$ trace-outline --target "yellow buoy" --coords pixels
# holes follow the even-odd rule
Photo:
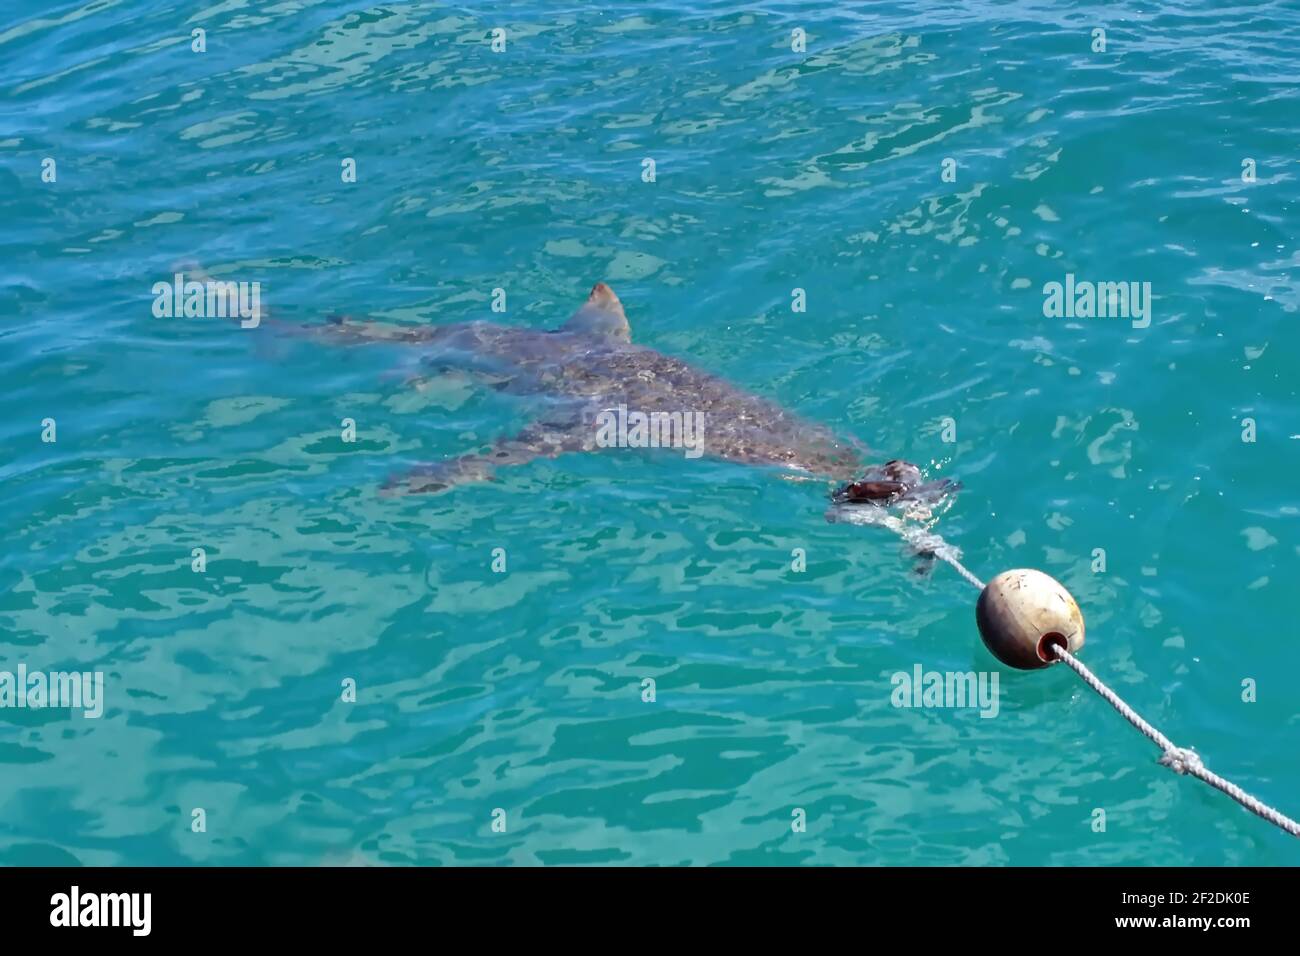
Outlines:
[[[1084,620],[1078,605],[1065,587],[1045,573],[1031,569],[1014,569],[999,574],[985,586],[978,600],[976,610],[977,625],[985,645],[1003,663],[1019,669],[1037,669],[1054,662],[1055,657],[1049,657],[1048,645],[1056,644],[1075,654],[1084,644]]]

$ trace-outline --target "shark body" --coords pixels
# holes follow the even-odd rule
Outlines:
[[[785,477],[847,481],[838,494],[845,501],[889,501],[949,487],[947,481],[921,485],[919,469],[899,460],[868,470],[863,447],[793,414],[775,403],[734,386],[675,357],[633,343],[622,304],[608,284],[596,283],[586,301],[561,328],[545,331],[480,322],[411,328],[341,318],[315,329],[340,342],[386,342],[420,347],[426,370],[469,369],[479,373],[501,392],[543,398],[540,417],[518,434],[497,439],[487,450],[421,466],[388,482],[387,493],[435,493],[466,482],[491,479],[497,468],[601,448],[601,413],[620,408],[648,415],[699,414],[702,454],[743,464],[776,467]]]

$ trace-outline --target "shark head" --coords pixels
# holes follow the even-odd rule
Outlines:
[[[630,343],[630,327],[625,315],[622,304],[612,289],[603,282],[597,282],[585,302],[568,320],[561,328],[563,332],[600,337]]]

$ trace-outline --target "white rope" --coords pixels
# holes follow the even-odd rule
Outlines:
[[[1058,660],[1064,663],[1135,728],[1159,747],[1162,752],[1159,763],[1179,774],[1193,776],[1232,798],[1246,809],[1294,836],[1300,837],[1300,824],[1205,767],[1200,757],[1193,749],[1179,747],[1140,715],[1066,649],[1049,643]],[[973,586],[982,591],[985,584],[962,564],[959,550],[943,540],[941,536],[909,523],[877,506],[841,506],[826,513],[829,520],[883,526],[897,534],[920,554],[930,554],[948,564]]]
[[[1158,763],[1181,775],[1191,775],[1229,796],[1245,808],[1294,836],[1300,837],[1300,824],[1246,792],[1236,785],[1207,769],[1194,749],[1177,747],[1157,729],[1146,721],[1065,648],[1049,644],[1059,660],[1068,666],[1132,725],[1159,746],[1163,753]]]
[[[885,527],[900,537],[919,554],[933,555],[951,566],[975,587],[982,590],[985,585],[960,562],[961,551],[946,542],[943,538],[876,505],[840,505],[830,509],[826,514],[828,521]]]

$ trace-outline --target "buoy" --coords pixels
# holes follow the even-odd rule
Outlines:
[[[1085,631],[1083,616],[1076,602],[1065,587],[1049,575],[1033,569],[1015,569],[998,574],[983,588],[976,606],[977,625],[985,645],[1003,663],[1019,669],[1038,669],[1055,662],[1055,657],[1049,657],[1048,645],[1055,644],[1075,653],[1084,645]]]

